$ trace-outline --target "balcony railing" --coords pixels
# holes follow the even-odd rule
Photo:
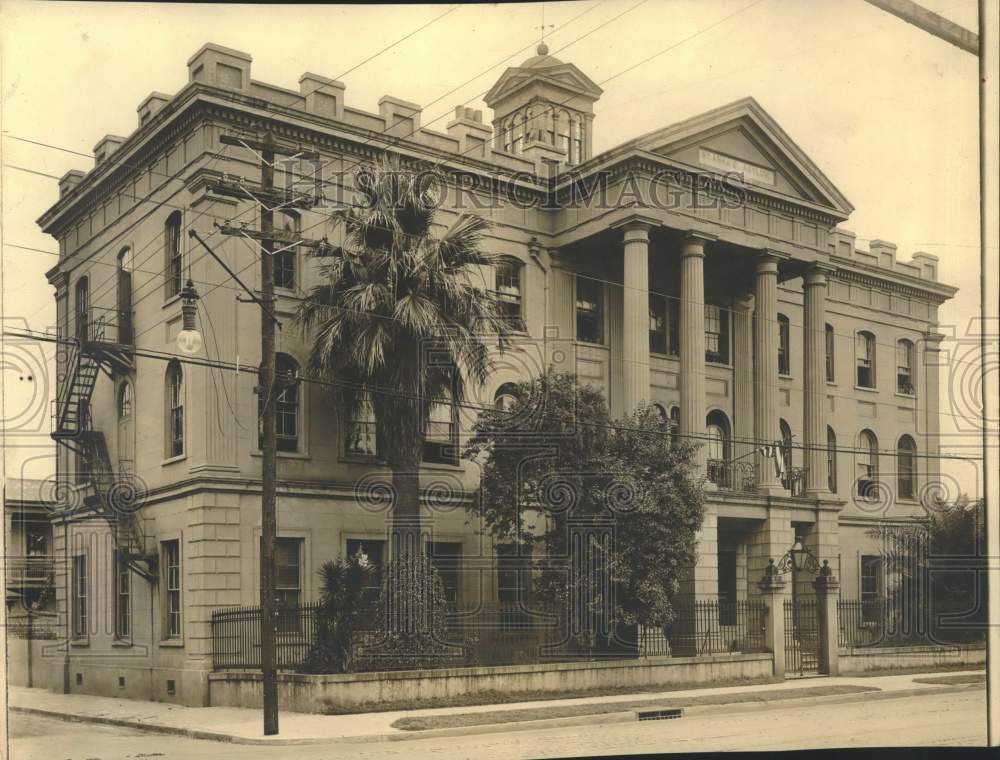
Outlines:
[[[5,558],[8,587],[32,587],[44,585],[52,575],[54,568],[54,558],[48,554],[39,556],[9,556]]]
[[[753,494],[756,490],[756,473],[754,463],[750,461],[734,461],[728,462],[716,459],[709,459],[707,465],[707,479],[722,490]]]

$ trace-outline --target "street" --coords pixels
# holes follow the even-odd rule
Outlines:
[[[268,747],[239,745],[152,734],[129,729],[88,725],[12,713],[10,750],[13,760],[114,760],[118,758],[208,758],[250,760],[281,757],[293,753],[302,760],[337,758],[424,758],[461,757],[488,760],[492,758],[546,758],[635,753],[745,750],[749,751],[878,746],[985,746],[985,689],[977,688],[962,692],[857,702],[802,705],[757,711],[691,716],[676,720],[580,726],[534,731],[522,731],[368,744],[339,744]]]

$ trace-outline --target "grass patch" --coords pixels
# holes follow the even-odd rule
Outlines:
[[[963,685],[985,683],[986,680],[985,673],[948,676],[930,677],[913,679],[914,683],[929,684]]]
[[[851,685],[832,685],[803,688],[785,689],[737,694],[716,694],[672,699],[668,698],[626,701],[613,703],[587,704],[442,715],[403,717],[392,723],[392,727],[406,731],[417,731],[433,729],[462,727],[614,713],[643,708],[673,708],[740,703],[767,703],[790,699],[881,691],[877,688]]]
[[[660,693],[666,690],[683,690],[758,685],[780,682],[785,679],[769,677],[757,679],[731,679],[709,683],[677,683],[668,685],[650,686],[605,687],[554,692],[548,691],[535,691],[513,692],[487,691],[428,700],[405,700],[369,702],[347,707],[327,701],[322,710],[323,714],[332,715],[403,711],[432,708],[459,707],[539,701],[543,701],[650,693]]]

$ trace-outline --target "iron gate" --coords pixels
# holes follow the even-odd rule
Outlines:
[[[785,665],[786,675],[795,675],[818,674],[819,656],[819,624],[817,603],[815,599],[797,599],[784,601]]]

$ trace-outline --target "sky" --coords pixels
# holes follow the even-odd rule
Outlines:
[[[129,135],[137,125],[136,107],[151,91],[175,92],[187,82],[186,60],[208,40],[252,54],[254,79],[295,90],[305,70],[344,81],[347,105],[376,112],[378,98],[387,94],[423,104],[422,125],[443,131],[457,104],[487,110],[481,98],[506,68],[533,54],[544,18],[550,53],[576,65],[604,88],[594,123],[595,154],[638,135],[749,95],[755,98],[848,198],[856,209],[844,227],[856,233],[861,249],[875,238],[896,242],[901,261],[922,249],[940,258],[939,279],[961,290],[939,313],[951,366],[941,376],[942,448],[958,452],[978,443],[978,434],[963,418],[976,411],[975,337],[970,337],[970,322],[979,312],[978,71],[975,57],[860,0],[601,0],[493,6],[278,6],[51,3],[0,0],[2,123],[3,326],[43,330],[54,324],[53,292],[43,277],[57,257],[15,245],[55,252],[56,242],[41,233],[34,222],[59,196],[55,180],[22,169],[60,176],[70,169],[91,169],[91,150],[105,134]],[[8,348],[4,374],[8,431],[23,432],[13,453],[9,437],[5,465],[7,475],[45,476],[51,468],[47,439],[31,426],[45,395],[38,379],[25,380],[31,347]],[[976,0],[923,0],[923,5],[976,32]],[[949,487],[977,493],[977,464],[956,461],[944,467],[956,480]],[[57,145],[61,150],[32,145],[12,137]],[[374,55],[423,26],[421,30],[379,55]]]

